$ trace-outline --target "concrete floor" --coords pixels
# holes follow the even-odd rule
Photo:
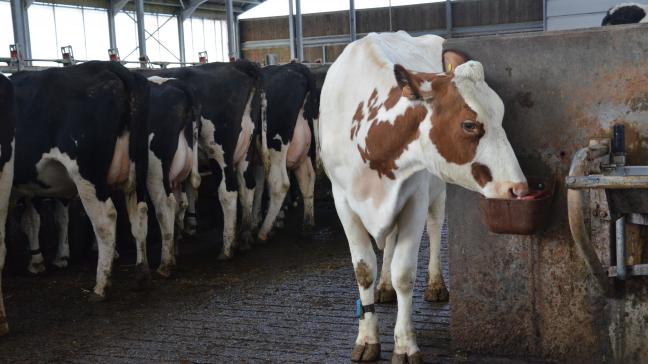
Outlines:
[[[11,333],[0,339],[0,362],[25,363],[29,362],[156,363],[166,362],[227,363],[249,362],[348,363],[358,328],[354,313],[357,290],[346,242],[331,203],[320,204],[317,211],[318,227],[309,238],[300,237],[300,212],[288,217],[287,228],[277,234],[268,244],[254,247],[252,251],[238,254],[232,261],[223,262],[216,260],[221,239],[219,230],[207,230],[182,245],[176,273],[169,280],[155,279],[149,292],[134,290],[132,258],[126,251],[115,266],[109,301],[92,305],[85,299],[94,282],[94,268],[90,264],[74,266],[64,271],[48,272],[39,277],[15,275],[6,277],[4,287]],[[447,303],[433,304],[422,300],[427,262],[427,237],[423,238],[414,303],[414,322],[425,361],[430,363],[465,362],[512,363],[520,360],[457,355],[450,352],[449,324],[450,308]],[[393,347],[393,328],[396,312],[396,304],[377,305],[382,343],[381,361],[389,361]],[[447,249],[444,244],[442,256],[447,281]]]

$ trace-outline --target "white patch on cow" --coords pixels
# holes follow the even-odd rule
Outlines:
[[[215,127],[212,121],[208,119],[201,117],[202,124],[200,141],[201,140],[201,148],[204,149],[207,154],[208,158],[216,160],[221,167],[221,168],[225,168],[226,166],[224,158],[224,151],[223,147],[214,140],[214,135]]]
[[[432,90],[432,85],[430,81],[425,81],[421,83],[420,88],[419,86],[420,91],[425,92],[431,92]]]
[[[224,175],[218,190],[219,201],[220,201],[222,207],[224,219],[223,236],[223,248],[221,254],[219,255],[219,259],[228,259],[233,257],[236,238],[236,227],[237,199],[238,195],[237,191],[227,191],[225,179]]]
[[[176,79],[174,78],[166,78],[158,76],[150,76],[152,77],[148,77],[148,79],[149,81],[157,84],[160,85],[170,80]]]
[[[267,213],[258,234],[258,239],[265,242],[268,238],[274,223],[280,210],[290,185],[290,183],[286,168],[286,158],[288,149],[288,145],[282,144],[280,152],[270,148],[270,169],[267,182],[270,194],[270,200]]]
[[[14,172],[14,152],[12,152],[12,156],[4,165],[0,171],[0,272],[2,272],[4,267],[6,256],[5,233],[6,223],[6,219],[8,211]],[[6,319],[6,314],[4,304],[4,299],[2,293],[2,274],[0,274],[0,336],[8,332],[9,328]],[[11,150],[15,152],[14,145],[14,140],[11,143]]]
[[[190,174],[193,168],[193,164],[194,154],[191,148],[190,148],[182,130],[178,137],[178,141],[177,148],[172,161],[168,177],[171,184],[172,188],[179,186]]]
[[[243,116],[241,122],[241,130],[239,134],[234,152],[233,162],[235,165],[243,159],[244,159],[246,155],[251,144],[253,132],[254,132],[254,124],[250,116],[252,100],[253,98],[251,94],[247,103],[244,110]]]
[[[167,195],[163,183],[163,173],[162,162],[153,152],[149,150],[149,164],[147,180],[147,186],[151,200],[155,208],[156,213],[156,217],[160,227],[162,241],[161,256],[161,262],[157,272],[166,278],[170,275],[172,268],[175,264],[175,257],[173,253],[174,218],[176,205],[176,200],[172,193]],[[142,250],[142,259],[146,259],[145,250]],[[138,263],[140,263],[140,253],[138,250]]]
[[[27,200],[25,204],[25,209],[21,218],[21,227],[23,232],[27,237],[30,249],[30,261],[28,267],[28,271],[34,274],[38,274],[45,271],[44,259],[42,254],[40,251],[39,239],[40,223],[40,216],[34,207],[31,201]]]
[[[69,207],[63,204],[60,199],[55,199],[55,208],[54,215],[56,223],[58,227],[58,247],[55,259],[52,263],[55,266],[59,268],[63,268],[67,267],[70,254],[68,239]]]

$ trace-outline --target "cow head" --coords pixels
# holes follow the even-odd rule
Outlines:
[[[648,22],[648,18],[647,14],[648,6],[635,3],[623,3],[609,9],[602,21],[602,26],[628,24],[641,23]]]
[[[528,194],[528,185],[502,126],[504,107],[502,100],[485,82],[483,68],[479,62],[469,61],[454,67],[447,67],[447,74],[433,74],[412,72],[399,65],[394,65],[394,75],[402,93],[400,103],[405,97],[409,104],[407,110],[421,110],[419,114],[424,115],[418,129],[417,138],[420,143],[422,153],[417,154],[420,161],[428,170],[447,181],[478,192],[489,198],[515,198]]]

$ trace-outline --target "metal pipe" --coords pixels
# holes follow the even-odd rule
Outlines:
[[[22,15],[23,9],[21,0],[11,0],[10,3],[11,7],[12,25],[13,26],[14,42],[18,48],[19,58],[19,63],[22,59],[30,57],[25,57],[26,55],[25,51],[26,45],[25,41],[24,32],[25,28],[23,24],[24,19]]]
[[[115,21],[115,17],[116,13],[115,12],[112,8],[112,6],[109,6],[107,13],[108,19],[108,23],[109,43],[110,49],[117,49],[116,32]]]
[[[547,31],[547,0],[543,0],[543,31]]]
[[[350,38],[351,43],[357,39],[356,18],[356,14],[354,0],[349,0],[349,18]]]
[[[25,58],[32,58],[31,46],[30,29],[29,25],[28,8],[29,4],[25,4],[22,10],[24,33],[25,41],[24,39],[25,48],[24,46]],[[29,61],[27,65],[32,65]]]
[[[303,45],[303,36],[302,21],[301,4],[301,0],[295,0],[296,20],[295,24],[296,26],[296,44],[297,44],[296,48],[297,58],[299,62],[303,62],[304,58]]]
[[[625,237],[625,216],[621,216],[620,218],[616,220],[615,226],[616,234],[616,277],[620,280],[625,280],[627,271],[626,262]]]
[[[446,8],[445,6],[446,14],[446,32],[447,38],[452,38],[452,5],[451,0],[446,0]]]
[[[236,36],[235,32],[236,32],[233,9],[232,0],[226,0],[226,15],[227,19],[228,41],[228,45],[229,57],[230,61],[235,60],[236,56]]]
[[[293,0],[288,0],[289,8],[288,21],[289,19],[289,25],[290,55],[292,61],[296,58],[295,43],[295,30],[293,10]]]
[[[136,14],[137,23],[138,43],[140,58],[140,64],[143,69],[147,66],[146,58],[147,56],[146,47],[146,38],[144,18],[144,0],[135,0]]]
[[[182,12],[180,12],[177,16],[178,30],[179,50],[179,54],[180,62],[182,63],[186,62],[186,52],[185,48],[184,29],[184,18],[182,14]]]

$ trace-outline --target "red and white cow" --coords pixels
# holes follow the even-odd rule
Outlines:
[[[374,290],[377,274],[376,258],[369,237],[373,237],[380,249],[385,249],[390,270],[391,282],[398,300],[398,314],[394,332],[395,341],[393,362],[417,363],[422,361],[411,319],[412,309],[412,292],[416,275],[418,252],[426,218],[431,239],[430,289],[438,291],[441,280],[438,262],[440,229],[444,216],[446,183],[450,182],[478,192],[487,197],[512,198],[528,193],[527,183],[502,127],[504,108],[502,100],[485,82],[482,65],[474,60],[461,64],[448,74],[443,73],[442,50],[444,40],[436,36],[411,37],[405,32],[372,34],[349,45],[329,70],[321,93],[320,126],[321,158],[326,172],[331,181],[336,208],[348,239],[362,304],[359,331],[351,358],[355,361],[375,361],[380,355],[378,324],[374,308]]]

